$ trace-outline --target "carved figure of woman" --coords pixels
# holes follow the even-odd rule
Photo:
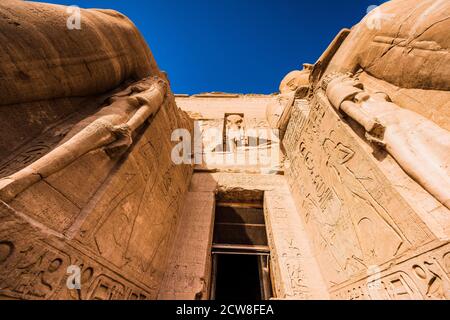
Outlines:
[[[349,75],[330,75],[326,80],[325,90],[329,100],[335,108],[345,113],[363,126],[366,130],[368,139],[376,142],[382,145],[404,170],[412,178],[446,207],[450,210],[450,132],[440,127],[433,122],[412,111],[400,107],[391,101],[385,93],[370,93],[364,90],[363,85]]]
[[[164,101],[167,91],[167,83],[160,78],[146,78],[113,96],[108,100],[108,105],[100,109],[97,113],[74,126],[64,140],[53,150],[27,167],[6,178],[0,180],[0,199],[7,202],[35,183],[63,169],[90,151],[103,147],[108,155],[113,158],[122,155],[132,143],[132,133],[159,110]]]

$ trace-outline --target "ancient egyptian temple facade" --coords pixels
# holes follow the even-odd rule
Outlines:
[[[280,85],[280,92],[272,95],[245,95],[213,92],[189,96],[171,92],[169,76],[160,70],[140,32],[128,18],[112,10],[82,9],[81,29],[69,29],[67,7],[10,0],[0,1],[0,205],[0,299],[168,299],[199,300],[237,298],[257,299],[450,299],[450,2],[437,0],[395,0],[381,5],[382,12],[394,19],[374,20],[375,11],[351,29],[342,29],[316,63],[289,73]]]

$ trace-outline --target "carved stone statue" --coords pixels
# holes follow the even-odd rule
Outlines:
[[[226,141],[225,139],[226,146],[226,150],[232,152],[236,152],[239,147],[246,143],[245,142],[244,121],[243,116],[237,114],[233,114],[227,116],[225,120],[226,132]]]
[[[279,130],[280,137],[283,137],[290,119],[293,103],[296,98],[301,99],[306,97],[310,89],[310,80],[311,70],[313,69],[313,65],[309,64],[303,64],[303,70],[294,70],[287,74],[282,81],[279,88],[280,94],[273,99],[266,107],[266,117],[271,128]]]
[[[280,85],[279,90],[281,94],[284,94],[292,92],[296,92],[299,88],[304,87],[309,87],[309,81],[310,73],[312,69],[313,65],[309,64],[303,64],[303,70],[296,70],[292,71],[285,76]]]
[[[294,102],[295,96],[295,92],[281,94],[277,96],[267,105],[266,110],[266,117],[269,124],[271,128],[275,129],[279,129],[283,132],[285,131],[289,120],[292,105]]]
[[[366,131],[368,139],[381,145],[390,153],[407,174],[411,177],[445,206],[450,209],[450,133],[433,122],[412,111],[400,107],[392,102],[386,93],[378,92],[369,92],[365,90],[363,84],[350,75],[336,74],[330,74],[323,80],[323,86],[332,105],[338,110],[344,113],[362,125]]]
[[[0,199],[7,202],[32,185],[45,178],[61,170],[82,156],[91,151],[103,147],[106,153],[112,158],[118,157],[124,153],[132,143],[132,133],[153,115],[157,113],[164,101],[167,91],[167,83],[159,78],[155,77],[145,79],[136,83],[125,90],[116,94],[109,99],[108,104],[92,116],[86,119],[74,127],[63,141],[55,149],[32,164],[10,176],[0,180]]]

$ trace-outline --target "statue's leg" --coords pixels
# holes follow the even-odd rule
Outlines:
[[[152,115],[156,114],[164,101],[167,90],[167,86],[165,82],[157,79],[154,80],[153,87],[145,91],[140,92],[122,101],[117,101],[116,109],[125,109],[128,107],[122,108],[122,103],[138,108],[125,125],[126,117],[120,114],[120,110],[115,114],[107,114],[102,116],[47,154],[29,166],[9,177],[0,180],[0,200],[8,202],[20,193],[35,183],[61,170],[69,165],[85,154],[100,147],[104,147],[109,156],[114,157],[122,154],[132,144],[131,133],[143,124]],[[114,103],[108,108],[113,108]]]
[[[404,109],[384,99],[375,99],[363,104],[363,110],[380,121],[380,122],[386,129],[383,136],[383,141],[387,150],[405,172],[446,207],[450,210],[450,179],[449,175],[450,149],[450,133],[446,130],[441,128],[431,121],[409,110]]]
[[[435,159],[439,153],[439,150],[435,150],[427,144],[421,142],[421,139],[414,139],[414,134],[399,130],[393,130],[389,127],[385,135],[386,147],[388,151],[400,165],[404,171],[446,207],[450,210],[450,179],[446,169],[442,164],[448,159]],[[447,149],[447,156],[449,152]]]

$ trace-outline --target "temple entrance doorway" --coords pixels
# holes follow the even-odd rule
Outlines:
[[[270,275],[270,250],[268,245],[262,200],[262,196],[258,201],[234,202],[229,200],[223,201],[218,201],[216,205],[214,234],[212,250],[212,263],[211,300],[268,300],[273,296]]]

